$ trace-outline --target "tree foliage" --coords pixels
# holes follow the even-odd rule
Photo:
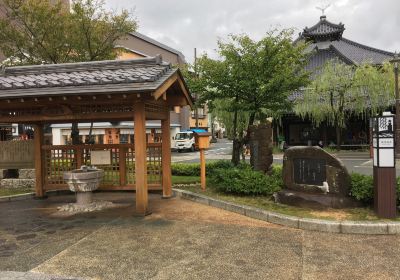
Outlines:
[[[389,63],[385,63],[382,67],[377,67],[367,63],[357,66],[347,65],[335,59],[330,61],[325,64],[310,86],[303,91],[303,97],[296,102],[295,107],[295,112],[304,118],[309,117],[317,127],[323,122],[327,122],[327,124],[340,129],[346,127],[347,122],[352,116],[365,117],[376,114],[392,105],[394,99],[392,71]],[[339,146],[341,138],[337,138]],[[339,129],[337,133],[340,137]]]
[[[204,55],[198,61],[199,77],[201,81],[196,84],[201,92],[201,100],[209,103],[210,109],[218,114],[226,127],[232,127],[232,133],[234,140],[233,162],[237,164],[238,150],[244,143],[242,127],[248,127],[258,120],[262,121],[271,116],[277,117],[291,109],[291,104],[288,98],[290,93],[308,84],[308,74],[304,69],[306,63],[305,50],[305,44],[293,44],[291,38],[292,30],[286,30],[280,31],[274,30],[267,33],[265,37],[258,41],[252,39],[246,35],[230,35],[227,41],[218,41],[218,53],[221,59],[215,60]],[[247,122],[239,127],[239,122]]]
[[[6,15],[0,21],[0,49],[8,59],[8,64],[36,64],[51,63],[56,64],[61,63],[113,59],[117,56],[114,50],[116,41],[135,29],[137,25],[125,9],[119,14],[108,12],[104,9],[104,0],[74,0],[71,4],[71,11],[66,10],[60,1],[53,4],[47,0],[3,0],[2,12]]]

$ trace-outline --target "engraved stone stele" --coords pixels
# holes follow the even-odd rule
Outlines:
[[[93,200],[92,199],[92,191],[96,190],[99,186],[102,179],[104,175],[104,171],[99,169],[89,168],[83,165],[81,169],[74,170],[64,173],[64,179],[68,185],[70,190],[77,193],[77,205],[84,205],[91,204]]]
[[[266,173],[270,171],[273,161],[273,154],[272,131],[272,126],[270,122],[267,122],[262,124],[250,126],[249,129],[249,142],[250,146],[251,154],[250,160],[254,170],[261,171]]]
[[[283,179],[285,188],[275,196],[278,202],[297,206],[317,208],[340,208],[353,207],[359,205],[349,195],[351,180],[350,175],[343,163],[339,159],[325,151],[319,147],[298,146],[289,148],[285,152],[283,160]]]

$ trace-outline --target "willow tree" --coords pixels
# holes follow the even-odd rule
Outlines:
[[[310,118],[314,125],[318,127],[321,123],[325,122],[329,125],[336,128],[337,146],[339,150],[342,142],[341,132],[347,125],[349,119],[353,116],[364,118],[374,115],[387,108],[393,105],[394,97],[392,82],[392,71],[388,62],[381,67],[377,67],[367,63],[357,66],[347,65],[335,59],[327,62],[315,78],[310,86],[303,91],[303,97],[295,102],[294,112],[304,118]]]

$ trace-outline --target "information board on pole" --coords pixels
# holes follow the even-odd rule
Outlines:
[[[374,156],[373,163],[375,167],[395,167],[395,157],[394,122],[394,116],[386,114],[382,116],[376,117],[372,119],[372,123],[373,133],[372,132],[373,140],[373,152]]]

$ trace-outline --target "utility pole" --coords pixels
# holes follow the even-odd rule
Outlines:
[[[396,108],[395,122],[396,126],[395,133],[395,145],[396,145],[395,149],[396,159],[400,159],[400,104],[399,83],[398,79],[399,73],[399,65],[400,59],[397,53],[395,53],[394,60],[393,58],[390,62],[394,65],[395,85],[395,94],[396,100],[395,104]]]
[[[195,109],[195,124],[196,128],[199,128],[199,123],[198,106],[197,104],[198,100],[198,94],[199,93],[195,92],[195,105],[194,103]],[[198,78],[197,65],[197,50],[198,49],[194,48],[194,68],[195,80],[199,79]]]

